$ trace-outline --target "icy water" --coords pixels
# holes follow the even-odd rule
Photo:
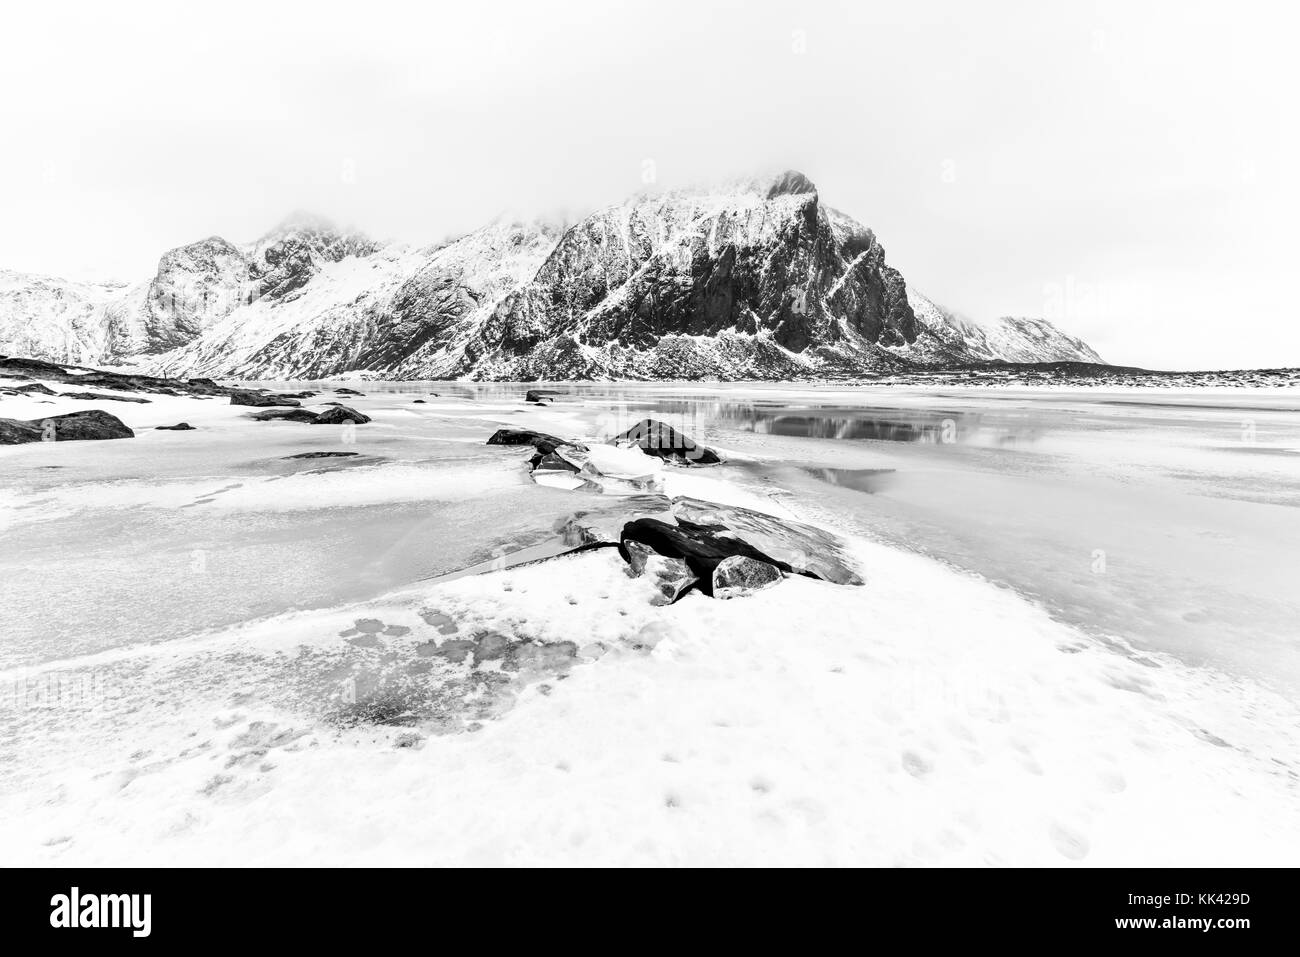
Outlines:
[[[249,422],[210,402],[202,433],[145,433],[133,443],[4,449],[6,518],[0,529],[0,566],[11,607],[23,610],[0,645],[0,665],[22,665],[141,642],[167,640],[294,608],[328,607],[440,575],[546,540],[554,521],[575,507],[572,494],[529,483],[513,454],[481,444],[499,424],[537,424],[575,436],[611,435],[644,417],[657,417],[734,454],[725,476],[836,527],[937,558],[1033,598],[1060,619],[1093,633],[1293,689],[1300,687],[1300,601],[1295,594],[1300,513],[1300,396],[1260,392],[1187,393],[869,388],[562,384],[554,404],[541,410],[521,404],[518,384],[364,383],[355,404],[377,420],[356,433],[352,457],[293,460],[284,456],[320,449],[324,436],[291,424]]]
[[[1086,630],[1295,689],[1300,686],[1300,508],[1300,396],[1245,394],[1066,393],[825,391],[691,396],[655,401],[654,411],[680,414],[712,440],[756,458],[744,467],[775,495],[789,495],[851,531],[930,555],[1014,589],[1044,605],[1054,616]]]

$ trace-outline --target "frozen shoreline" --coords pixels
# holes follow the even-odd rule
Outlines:
[[[1089,639],[1008,590],[916,555],[859,540],[852,544],[868,585],[853,589],[797,578],[746,599],[723,602],[692,595],[668,608],[652,607],[609,549],[442,584],[406,586],[375,600],[283,614],[206,634],[0,671],[0,690],[40,688],[43,675],[82,680],[92,708],[14,698],[0,712],[5,731],[0,798],[0,843],[10,864],[303,864],[326,863],[495,864],[1284,864],[1298,848],[1296,705],[1248,681]],[[447,694],[464,705],[464,733],[433,733],[383,725],[342,726],[330,719],[343,671],[420,661],[420,644],[441,639],[436,615],[452,617],[461,630],[514,630],[540,646],[579,645],[573,664],[514,676],[507,696]],[[220,400],[164,399],[149,406],[121,405],[127,424],[183,419],[211,430],[203,439],[268,445],[320,443],[326,435],[266,422],[246,427]],[[113,510],[164,506],[211,484],[183,476],[115,479]],[[448,401],[429,414],[475,416],[555,430],[581,427],[582,417],[560,408],[527,410]],[[4,493],[5,532],[86,504],[50,483],[34,493]],[[475,464],[444,493],[472,500],[516,489],[541,502],[565,494],[518,484],[506,469]],[[292,475],[304,487],[278,506],[310,508],[365,488],[364,470]],[[703,470],[681,474],[679,492],[774,509],[773,501]],[[267,505],[245,487],[212,503],[233,518]],[[384,624],[373,646],[354,644],[357,620]],[[83,459],[138,439],[68,445]],[[10,462],[71,452],[25,447]],[[199,434],[148,433],[173,448]],[[408,412],[376,416],[377,436]]]

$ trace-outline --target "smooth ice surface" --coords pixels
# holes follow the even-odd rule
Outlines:
[[[0,644],[0,851],[8,863],[1286,864],[1300,853],[1294,576],[1297,400],[1277,393],[1050,393],[581,385],[541,410],[522,403],[523,386],[351,382],[368,395],[342,400],[375,419],[358,429],[253,421],[221,399],[102,404],[138,431],[135,440],[0,447],[0,565],[11,622]],[[589,440],[616,434],[649,414],[728,454],[722,467],[659,469],[664,491],[766,510],[848,534],[866,585],[855,589],[795,577],[733,602],[694,596],[656,608],[610,549],[501,569],[515,558],[551,554],[557,518],[616,498],[532,483],[524,465],[532,449],[482,445],[501,424]],[[3,398],[0,415],[26,419],[95,404]],[[285,460],[307,451],[359,451],[355,457]],[[186,420],[197,432],[147,431]]]

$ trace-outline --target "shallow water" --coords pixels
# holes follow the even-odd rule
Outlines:
[[[326,436],[293,424],[253,423],[209,402],[202,433],[149,433],[131,443],[101,443],[93,449],[6,449],[5,490],[16,494],[0,535],[0,569],[21,613],[0,645],[0,666],[46,661],[135,642],[166,640],[295,607],[325,607],[377,595],[538,543],[575,504],[574,493],[538,488],[522,475],[519,452],[480,444],[500,424],[535,424],[569,436],[610,436],[651,415],[735,455],[718,473],[835,526],[941,559],[1032,597],[1057,617],[1091,632],[1293,689],[1300,687],[1300,605],[1293,592],[1300,527],[1300,400],[1290,394],[1255,391],[1205,393],[1099,392],[649,384],[572,384],[547,407],[524,406],[518,384],[372,383],[352,402],[376,420],[355,433],[356,459],[285,460],[283,456],[319,449]]]

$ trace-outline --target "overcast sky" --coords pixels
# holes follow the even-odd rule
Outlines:
[[[469,230],[502,213],[575,213],[624,200],[652,168],[658,188],[790,166],[809,175],[824,201],[872,227],[911,286],[970,317],[1045,316],[1092,343],[1109,361],[1170,368],[1300,365],[1300,327],[1291,279],[1297,252],[1297,16],[1283,3],[1116,2],[668,2],[278,3],[115,3],[11,4],[0,37],[0,267],[84,278],[147,279],[163,250],[212,234],[248,241],[300,208],[387,238],[424,243]]]

